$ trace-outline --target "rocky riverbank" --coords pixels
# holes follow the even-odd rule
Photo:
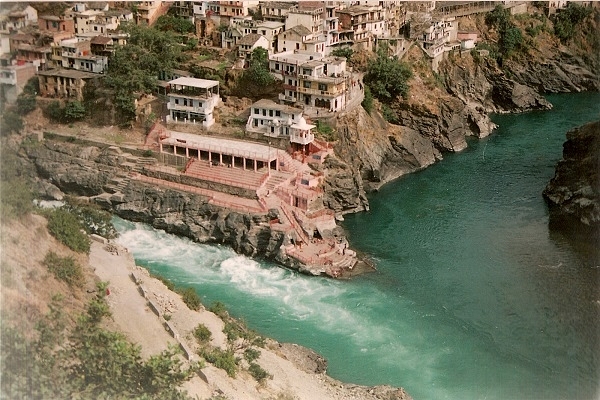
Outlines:
[[[388,123],[376,109],[369,114],[363,109],[339,116],[331,122],[337,129],[338,139],[335,145],[336,159],[329,163],[330,171],[326,186],[326,204],[339,213],[357,212],[369,209],[366,193],[398,177],[427,167],[442,159],[445,153],[460,151],[467,148],[467,137],[483,138],[493,132],[495,126],[489,117],[490,113],[515,113],[548,109],[553,106],[543,97],[543,93],[574,92],[589,90],[600,91],[600,75],[596,65],[588,63],[565,48],[557,48],[542,61],[507,62],[510,67],[499,68],[495,60],[487,58],[476,59],[469,52],[447,60],[441,64],[438,76],[444,79],[434,85],[426,80],[435,74],[431,71],[418,75],[411,82],[411,97],[406,100],[398,99],[389,106],[397,118],[396,123]],[[419,59],[419,49],[411,49],[406,58]]]
[[[543,193],[550,210],[550,224],[553,229],[577,234],[578,238],[597,244],[600,239],[600,121],[596,121],[571,130],[566,135],[567,139],[563,146],[563,159],[557,164],[555,175],[548,184]]]

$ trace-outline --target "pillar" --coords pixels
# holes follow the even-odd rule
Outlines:
[[[255,172],[257,172],[257,160],[255,159],[253,159],[254,169]]]
[[[243,157],[243,170],[246,170],[246,159],[247,158]]]
[[[212,163],[212,153],[209,149],[208,153],[208,157],[209,163]]]
[[[186,145],[186,149],[185,147],[186,151],[186,157],[189,158],[189,149]]]
[[[235,165],[235,157],[232,153],[232,164],[231,162],[232,169]]]
[[[219,153],[219,163],[221,164],[223,163],[222,154],[223,153]]]
[[[176,155],[177,154],[176,149],[177,149],[176,145],[173,145],[174,151],[173,155],[174,153]]]

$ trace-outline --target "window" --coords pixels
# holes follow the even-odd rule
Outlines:
[[[260,112],[258,108],[254,108],[254,114],[258,114],[256,115],[260,114]]]
[[[272,117],[273,117],[273,110],[269,110],[269,116]]]
[[[262,111],[262,115],[265,116],[266,116],[266,109],[263,109]]]
[[[311,88],[311,82],[309,81],[303,81],[303,87],[306,88]]]
[[[322,83],[319,83],[318,86],[319,90],[322,91],[326,91],[327,89],[327,85]]]
[[[279,70],[280,68],[280,67],[279,63],[275,63],[275,70]]]
[[[290,79],[288,79],[288,84],[291,85],[292,85],[292,80]]]
[[[280,110],[276,110],[275,113],[276,116],[279,117],[281,116],[281,112]]]

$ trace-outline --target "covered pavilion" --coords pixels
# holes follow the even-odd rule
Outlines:
[[[215,165],[224,165],[232,167],[257,170],[267,166],[268,170],[279,170],[278,152],[276,148],[256,143],[226,139],[180,132],[170,131],[166,131],[159,139],[160,152],[173,154],[189,158],[193,157],[199,160],[206,160]]]

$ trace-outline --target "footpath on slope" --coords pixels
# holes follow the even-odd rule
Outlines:
[[[219,317],[203,308],[199,311],[192,311],[183,302],[179,295],[171,291],[160,281],[150,276],[147,270],[136,265],[132,255],[122,246],[93,241],[89,258],[90,265],[101,280],[108,281],[110,293],[107,297],[115,323],[128,338],[141,347],[143,358],[157,353],[178,342],[165,328],[165,319],[158,316],[148,302],[153,302],[160,315],[170,314],[169,325],[175,330],[179,340],[194,353],[198,347],[191,332],[200,324],[204,324],[212,333],[211,345],[225,349],[228,343],[223,332],[224,323]],[[261,355],[257,362],[273,377],[260,385],[246,372],[240,372],[235,379],[228,377],[224,371],[207,363],[199,374],[186,383],[184,387],[192,397],[203,399],[219,394],[231,399],[293,398],[301,400],[326,399],[355,400],[410,399],[403,389],[386,386],[368,387],[342,383],[322,373],[317,373],[307,354],[314,354],[309,350],[296,345],[282,344],[268,339],[266,348],[260,349]],[[140,287],[144,289],[147,299],[143,297]],[[193,359],[197,361],[200,357],[193,354]]]

